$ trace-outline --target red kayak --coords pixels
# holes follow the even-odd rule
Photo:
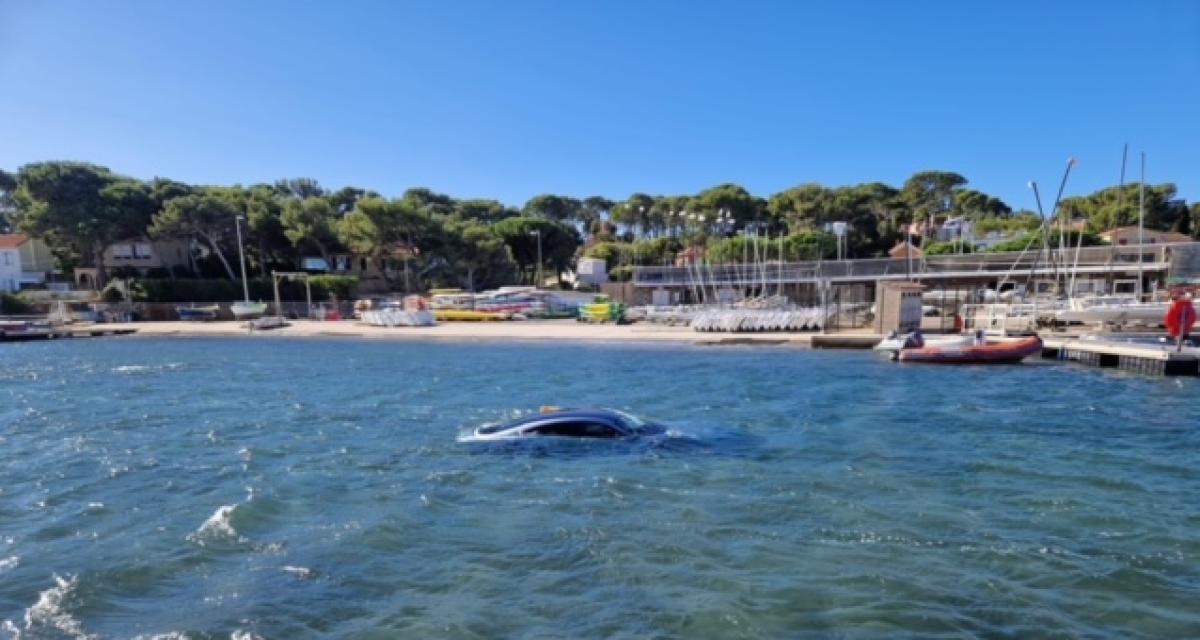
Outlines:
[[[1042,341],[1037,335],[1017,340],[978,345],[927,346],[916,348],[906,348],[899,351],[898,359],[903,362],[921,362],[951,364],[983,364],[1016,363],[1031,355],[1039,352],[1042,348]]]

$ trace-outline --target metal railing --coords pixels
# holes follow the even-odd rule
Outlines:
[[[1138,264],[1139,260],[1148,268],[1164,268],[1169,264],[1171,247],[1175,244],[1087,247],[1076,249],[1032,250],[1025,252],[982,253],[932,256],[911,259],[895,258],[774,263],[635,267],[633,279],[634,286],[686,286],[707,285],[752,286],[757,283],[808,283],[826,280],[866,280],[874,278],[956,273],[987,273],[1002,274],[1012,271],[1064,272],[1076,268],[1130,267]],[[1177,243],[1199,247],[1200,243]]]

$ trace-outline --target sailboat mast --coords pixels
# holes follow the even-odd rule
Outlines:
[[[240,223],[243,217],[239,215],[235,217],[235,230],[237,238],[239,253],[239,258],[244,297],[244,302],[249,303],[248,285],[242,238],[240,228]]]
[[[1076,162],[1074,158],[1068,158],[1067,165],[1054,202],[1051,213],[1051,217],[1056,219],[1063,192],[1072,168]],[[1058,287],[1058,263],[1061,261],[1065,263],[1065,256],[1060,255],[1056,257],[1054,264],[1054,277],[1055,287]],[[1059,254],[1064,253],[1064,230],[1060,224],[1060,237]]]
[[[1146,179],[1145,175],[1146,159],[1144,150],[1140,157],[1140,172],[1139,203],[1138,240],[1138,253],[1137,257],[1138,267],[1138,276],[1136,288],[1138,302],[1143,302],[1143,258],[1144,228],[1145,202],[1145,187]]]
[[[1028,284],[1032,284],[1035,303],[1036,305],[1036,282],[1038,265],[1039,259],[1048,259],[1048,238],[1050,230],[1049,223],[1044,211],[1040,196],[1040,192],[1036,181],[1031,180],[1028,184],[1034,195],[1039,214],[1043,221],[1041,243],[1042,245],[1041,250],[1035,257],[1033,266],[1030,272]]]
[[[779,238],[779,263],[777,271],[776,295],[782,297],[783,293],[783,274],[784,252],[784,236],[782,233]]]

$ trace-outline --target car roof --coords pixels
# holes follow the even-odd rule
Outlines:
[[[522,417],[503,424],[494,425],[480,430],[490,433],[539,424],[549,424],[568,421],[591,421],[607,425],[622,431],[629,431],[619,412],[603,409],[560,409],[543,413],[537,413]]]

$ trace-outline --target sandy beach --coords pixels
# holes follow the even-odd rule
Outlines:
[[[326,321],[292,320],[288,326],[272,330],[251,332],[239,322],[144,322],[104,325],[106,329],[119,330],[133,329],[141,336],[249,336],[271,338],[351,337],[367,339],[529,341],[610,342],[664,342],[710,344],[750,344],[811,346],[817,333],[794,333],[772,332],[741,334],[696,332],[689,328],[647,324],[616,325],[606,324],[587,324],[569,320],[535,320],[504,322],[445,322],[432,327],[374,327],[355,321]],[[840,335],[868,338],[870,333],[849,333]]]

